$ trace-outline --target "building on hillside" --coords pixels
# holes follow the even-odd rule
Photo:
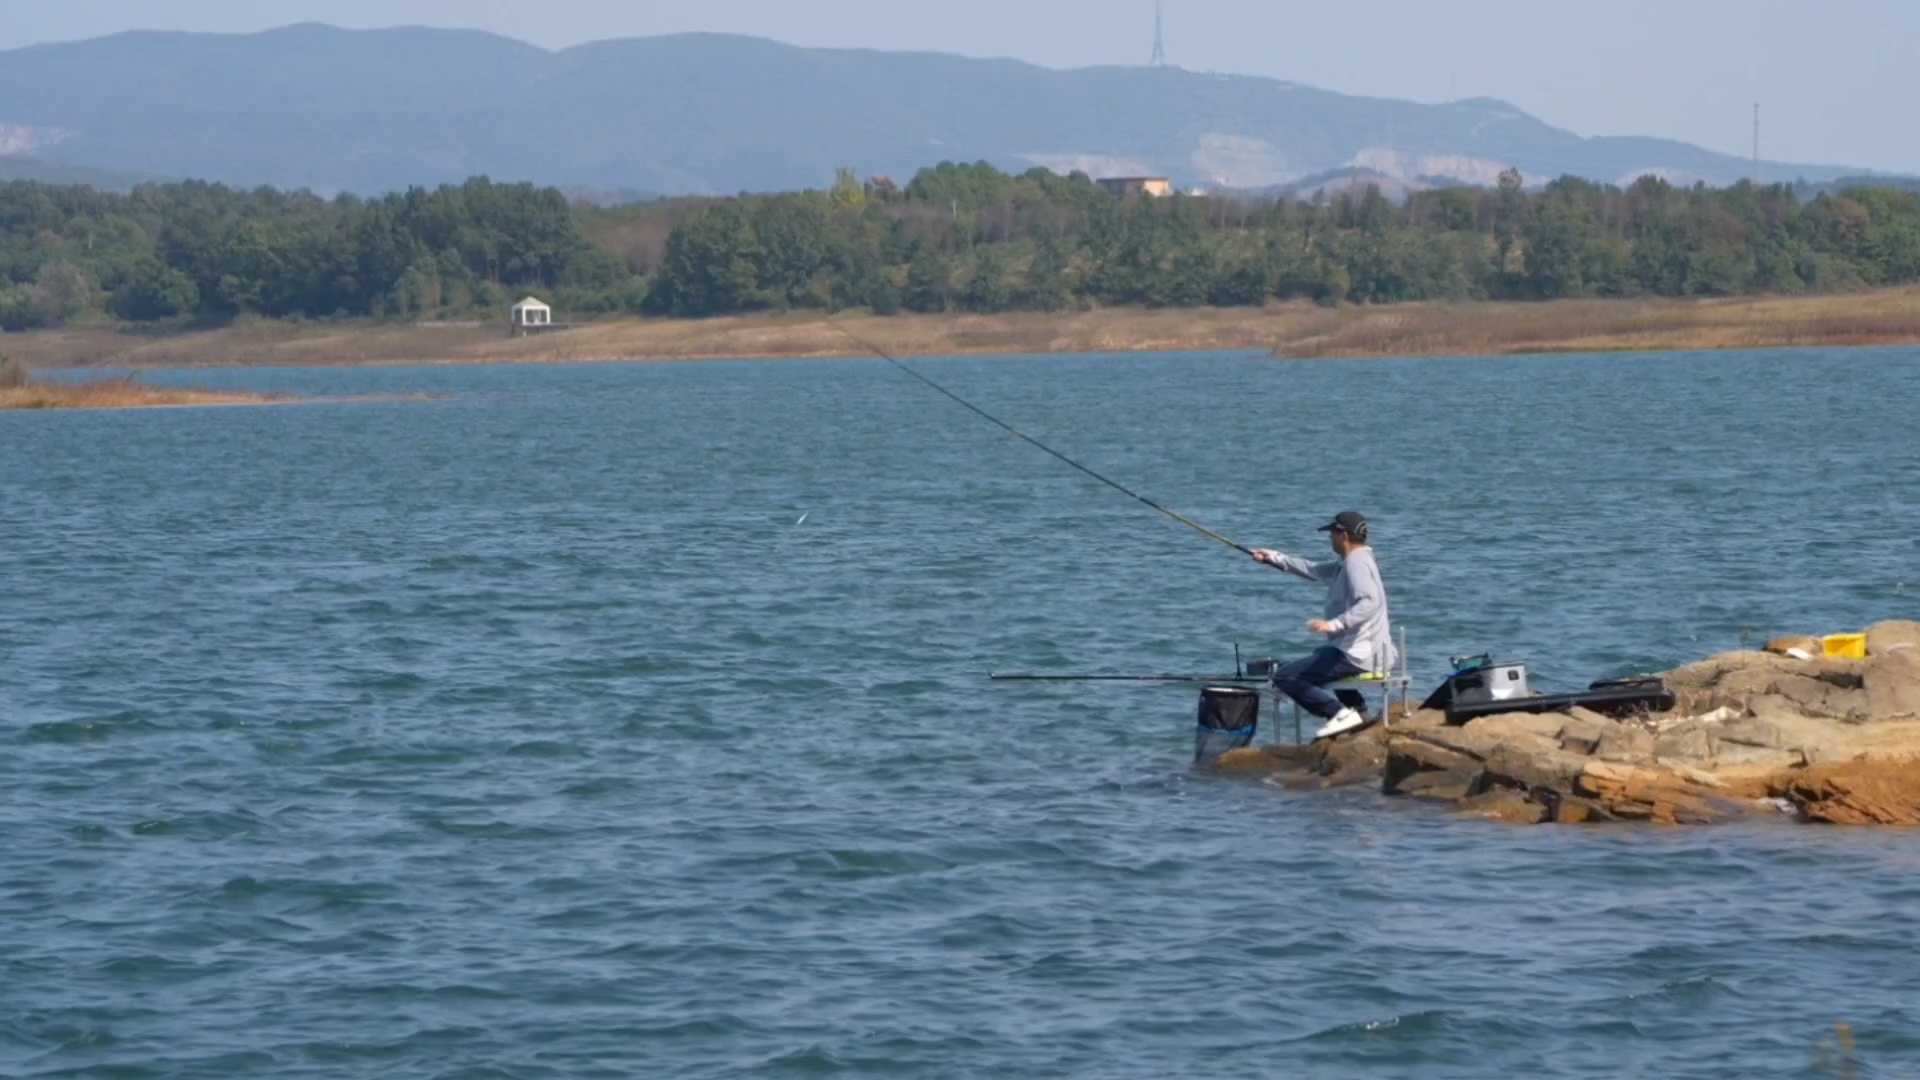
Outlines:
[[[513,306],[510,313],[510,334],[515,337],[535,333],[553,328],[551,307],[534,297],[529,296]]]
[[[1116,177],[1098,179],[1097,183],[1115,196],[1124,197],[1130,196],[1167,197],[1175,193],[1172,183],[1167,177]]]

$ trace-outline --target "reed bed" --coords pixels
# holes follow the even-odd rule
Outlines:
[[[0,409],[118,408],[266,404],[293,400],[290,396],[180,387],[160,387],[140,384],[131,376],[80,383],[29,381],[18,385],[0,386]]]

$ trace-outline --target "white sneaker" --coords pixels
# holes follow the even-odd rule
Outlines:
[[[1343,708],[1316,732],[1315,739],[1326,739],[1357,730],[1366,726],[1368,722],[1364,716],[1350,708]]]

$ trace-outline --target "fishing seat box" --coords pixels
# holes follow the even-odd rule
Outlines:
[[[1489,663],[1474,669],[1457,673],[1449,677],[1448,684],[1450,704],[1460,706],[1480,705],[1529,697],[1526,663],[1522,662]]]

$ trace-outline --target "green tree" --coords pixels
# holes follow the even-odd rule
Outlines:
[[[737,202],[718,203],[674,230],[667,242],[664,264],[652,294],[666,313],[683,316],[702,316],[747,310],[763,305],[757,263],[762,253],[747,210]]]
[[[934,251],[923,247],[916,250],[907,268],[907,280],[903,298],[907,308],[915,312],[934,313],[947,311],[952,302],[951,267],[947,260]]]
[[[836,170],[836,180],[830,192],[830,197],[834,205],[844,207],[857,207],[865,204],[868,197],[867,189],[853,169],[842,167]]]
[[[129,321],[148,322],[177,319],[191,315],[197,309],[199,301],[198,291],[192,280],[182,273],[151,257],[146,257],[136,263],[112,294],[112,313]]]

